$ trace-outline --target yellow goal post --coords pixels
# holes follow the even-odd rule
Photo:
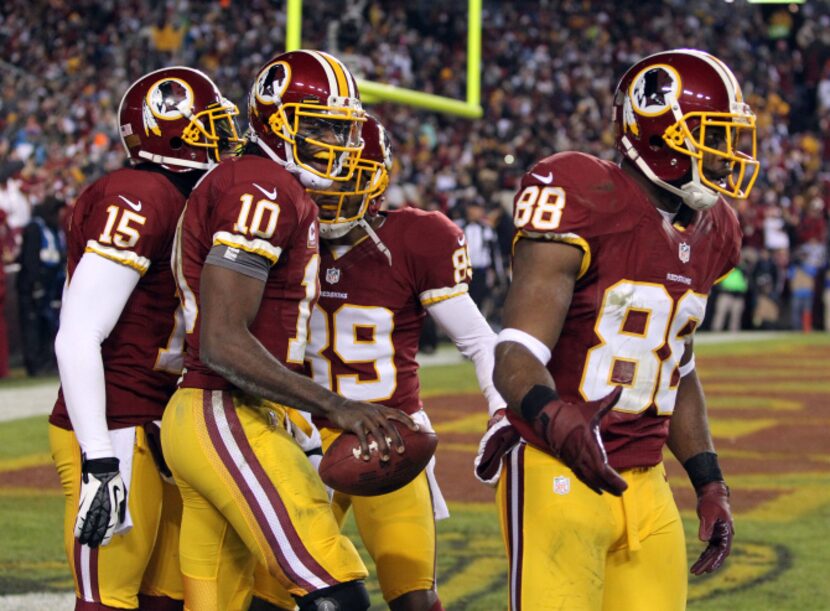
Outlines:
[[[459,100],[359,78],[357,80],[362,100],[369,104],[384,102],[394,102],[437,112],[473,119],[482,117],[480,80],[481,50],[482,0],[468,0],[467,80],[467,101]],[[286,29],[286,52],[301,48],[302,12],[302,0],[287,0]]]

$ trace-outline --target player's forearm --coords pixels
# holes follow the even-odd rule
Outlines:
[[[209,340],[203,334],[200,358],[204,363],[245,393],[283,404],[321,416],[325,416],[339,407],[346,400],[330,392],[310,379],[291,371],[280,362],[246,329],[238,332],[224,334],[221,343]]]
[[[689,458],[704,452],[714,452],[714,446],[709,428],[704,395],[697,373],[694,371],[681,378],[676,399],[675,410],[671,418],[668,441],[668,447],[681,463],[685,463]]]
[[[56,338],[55,347],[63,392],[68,414],[80,446],[88,459],[114,456],[106,416],[106,386],[101,344],[114,328],[140,277],[135,270],[88,252],[81,258],[64,296],[60,329]]]
[[[68,414],[81,449],[88,459],[92,459],[113,456],[114,452],[108,430],[106,415],[106,402],[105,379],[100,344],[92,338],[86,338],[62,329],[56,337],[55,350],[60,373],[61,383]]]
[[[515,342],[506,341],[497,344],[495,352],[495,365],[493,379],[496,388],[512,410],[521,415],[521,401],[534,386],[539,385],[555,388],[554,381],[546,368],[527,348]]]
[[[429,313],[449,336],[463,355],[471,359],[474,365],[477,379],[482,392],[487,400],[490,414],[505,406],[505,401],[497,391],[493,382],[494,354],[496,336],[468,294],[464,294],[435,304],[428,308]]]

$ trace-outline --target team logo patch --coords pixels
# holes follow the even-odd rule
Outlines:
[[[684,242],[680,242],[678,250],[678,254],[679,258],[682,263],[688,263],[690,259],[690,253],[691,249],[689,244]]]
[[[144,99],[143,113],[145,132],[146,136],[151,132],[157,136],[161,136],[161,131],[158,125],[158,121],[173,121],[181,119],[190,114],[194,106],[194,95],[190,86],[183,80],[176,78],[165,78],[153,84]]]
[[[570,492],[571,488],[570,478],[563,476],[556,476],[553,481],[553,492],[558,495],[565,495]]]
[[[325,279],[327,283],[331,284],[335,284],[339,282],[341,276],[341,272],[339,268],[328,268],[326,271]]]
[[[640,115],[647,116],[658,116],[668,111],[671,103],[679,94],[681,90],[680,76],[674,68],[665,63],[646,67],[633,79],[629,92],[628,100],[633,111]]]
[[[283,61],[279,61],[269,65],[262,70],[257,78],[256,85],[254,90],[256,98],[259,102],[266,105],[279,103],[290,82],[291,76],[291,70],[289,64]]]

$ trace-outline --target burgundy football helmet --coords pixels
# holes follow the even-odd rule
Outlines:
[[[364,218],[368,211],[371,216],[377,213],[384,193],[389,183],[389,175],[392,165],[391,143],[388,134],[376,117],[368,114],[362,128],[362,137],[364,146],[356,163],[350,179],[344,182],[338,182],[325,189],[307,189],[320,208],[320,236],[329,239],[341,237],[347,233]]]
[[[220,160],[221,153],[240,141],[234,119],[239,109],[223,97],[212,80],[200,71],[181,65],[151,72],[135,81],[127,90],[122,99],[118,111],[120,135],[128,156],[133,163],[148,161],[159,164],[174,172],[183,172],[195,169],[208,169]]]
[[[299,177],[304,186],[316,189],[328,188],[333,181],[344,181],[350,178],[362,147],[361,123],[365,120],[357,86],[353,76],[341,61],[322,51],[298,50],[276,55],[257,72],[249,97],[250,141],[257,144],[266,155]]]
[[[678,49],[652,55],[639,62],[627,71],[618,84],[614,96],[613,120],[615,124],[617,148],[638,167],[649,180],[682,198],[687,205],[696,209],[707,209],[718,201],[720,193],[739,199],[747,197],[758,175],[759,163],[756,157],[756,128],[755,115],[744,101],[740,87],[732,71],[716,57],[702,51],[690,49]],[[722,159],[729,172],[723,179],[708,177],[704,171],[704,153]]]

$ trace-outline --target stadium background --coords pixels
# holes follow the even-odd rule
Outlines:
[[[612,88],[625,68],[644,55],[670,47],[696,47],[715,53],[733,68],[758,118],[762,174],[749,201],[736,204],[744,228],[743,289],[735,291],[743,304],[742,329],[827,329],[830,298],[827,219],[830,202],[830,1],[764,5],[716,0],[621,3],[610,1],[497,2],[484,0],[481,71],[483,119],[469,120],[393,104],[372,106],[390,128],[396,159],[388,203],[441,210],[463,223],[478,208],[493,231],[493,247],[505,255],[510,233],[509,207],[517,180],[533,161],[558,150],[578,149],[606,158],[615,156],[609,116]],[[11,348],[11,378],[0,385],[0,448],[0,517],[11,533],[0,539],[0,595],[67,589],[58,540],[60,499],[46,445],[43,412],[51,406],[55,381],[48,362],[37,379],[26,380],[20,366],[20,321],[16,291],[20,237],[31,216],[51,195],[70,204],[86,183],[124,163],[114,119],[121,93],[134,78],[149,70],[179,62],[208,72],[244,113],[246,90],[258,65],[285,46],[285,3],[263,1],[5,1],[0,10],[0,209],[7,213],[0,231],[5,277],[0,279],[0,298]],[[830,607],[830,585],[808,579],[829,557],[818,544],[828,532],[828,451],[830,344],[823,334],[788,334],[771,337],[748,333],[702,348],[701,369],[713,412],[714,430],[736,493],[739,541],[735,557],[724,574],[692,584],[692,607],[711,609],[820,609]],[[303,4],[302,45],[338,53],[360,77],[463,100],[466,86],[467,1],[386,1],[329,2],[306,0]],[[442,436],[441,459],[446,486],[459,491],[441,537],[444,581],[455,609],[501,609],[503,563],[495,518],[485,490],[475,487],[466,475],[476,436],[485,424],[466,364],[427,369],[428,409],[434,412]],[[495,325],[506,276],[493,259],[491,297],[484,305]],[[686,484],[675,469],[673,482],[685,511],[691,507]],[[29,602],[0,598],[0,608],[33,608]],[[432,359],[450,358],[440,348]],[[690,555],[699,548],[690,536]]]

